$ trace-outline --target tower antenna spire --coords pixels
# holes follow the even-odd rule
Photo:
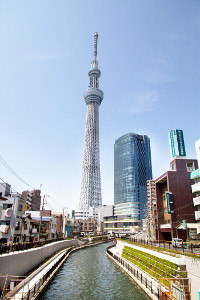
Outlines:
[[[97,46],[98,36],[98,32],[95,32],[94,35],[94,60],[96,63],[97,53]]]
[[[99,135],[99,108],[103,99],[103,92],[99,88],[99,80],[101,73],[98,68],[97,55],[97,46],[98,34],[96,31],[94,34],[94,59],[91,64],[91,67],[88,73],[90,78],[90,82],[89,87],[85,90],[84,95],[85,100],[87,107],[86,127],[85,132],[85,137],[83,158],[81,187],[79,204],[79,208],[81,211],[87,210],[91,207],[97,207],[102,206],[101,186],[100,167]]]

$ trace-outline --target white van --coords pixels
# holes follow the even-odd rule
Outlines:
[[[173,247],[177,247],[182,248],[184,246],[183,241],[182,239],[177,238],[173,238],[172,241],[172,245]]]

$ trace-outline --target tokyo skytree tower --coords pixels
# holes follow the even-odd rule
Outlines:
[[[80,197],[79,206],[79,210],[87,210],[91,207],[95,207],[102,206],[101,188],[100,167],[99,142],[99,107],[103,99],[103,92],[99,88],[99,82],[98,80],[101,75],[99,68],[98,70],[97,53],[97,46],[98,34],[96,31],[94,34],[94,59],[91,64],[91,68],[88,74],[90,78],[89,88],[85,90],[84,96],[87,107],[86,123],[85,134],[84,149],[82,169],[82,176]]]

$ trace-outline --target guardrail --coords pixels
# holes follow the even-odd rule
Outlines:
[[[108,247],[107,248],[106,250],[109,255],[121,265],[129,272],[138,280],[139,280],[144,287],[145,288],[149,290],[151,294],[157,297],[157,299],[160,299],[160,288],[156,285],[150,280],[145,276],[143,272],[136,268],[125,259],[114,254],[109,249],[113,247],[113,245],[112,245]]]
[[[3,254],[18,251],[28,250],[29,249],[43,246],[54,242],[67,240],[67,238],[56,238],[58,239],[54,239],[42,241],[31,242],[13,243],[0,243],[0,255]],[[101,240],[107,240],[107,236],[91,236],[91,237],[94,241]],[[78,240],[84,241],[88,241],[88,238],[84,238],[80,239],[81,238],[77,237]]]
[[[66,238],[56,238],[58,239],[54,239],[42,241],[31,242],[13,243],[4,243],[0,244],[0,255],[3,254],[18,251],[27,250],[33,248],[44,246],[44,245],[59,241],[66,240]]]
[[[125,237],[121,237],[121,239],[126,240],[132,241],[133,242],[151,246],[159,247],[169,249],[171,249],[184,252],[195,253],[199,248],[199,253],[200,251],[200,242],[186,242],[176,243],[175,241],[174,246],[172,242],[173,241],[156,241],[158,240],[153,241],[145,239],[129,238]]]

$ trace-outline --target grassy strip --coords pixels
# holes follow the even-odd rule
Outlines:
[[[161,276],[153,270],[150,269],[140,262],[132,257],[131,257],[125,253],[123,253],[122,256],[123,257],[132,263],[137,266],[141,269],[147,273],[151,276],[157,279],[158,280],[159,280]]]
[[[167,260],[159,258],[153,255],[151,255],[145,252],[138,250],[125,246],[124,245],[124,250],[128,251],[129,253],[134,255],[140,257],[148,263],[150,263],[156,266],[159,266],[161,264],[165,266],[167,271],[168,270],[168,268],[170,273],[172,269],[173,271],[178,269],[178,266],[175,264]]]
[[[167,278],[171,277],[175,278],[177,276],[176,274],[176,270],[178,266],[174,264],[172,264],[176,266],[176,269],[168,268],[164,264],[162,268],[162,262],[159,263],[159,268],[158,265],[157,257],[155,257],[156,259],[154,263],[152,263],[152,258],[151,260],[151,264],[148,260],[148,258],[143,255],[142,251],[138,251],[134,253],[132,248],[125,246],[122,253],[122,257],[123,257],[144,271],[151,276],[158,280],[160,280],[160,278]],[[186,278],[188,273],[184,272],[180,272],[181,278]],[[167,280],[163,280],[163,284],[168,287],[170,286],[170,282]],[[172,263],[161,259],[161,261],[164,261],[170,263]]]
[[[144,252],[125,246],[124,245],[123,254],[127,254],[130,257],[139,261],[143,264],[144,264],[149,268],[153,269],[156,273],[162,275],[159,277],[167,277],[165,278],[172,277],[177,277],[177,273],[182,278],[186,278],[187,274],[186,272],[178,271],[178,266],[175,264],[167,260],[161,259],[152,255],[144,253]]]

